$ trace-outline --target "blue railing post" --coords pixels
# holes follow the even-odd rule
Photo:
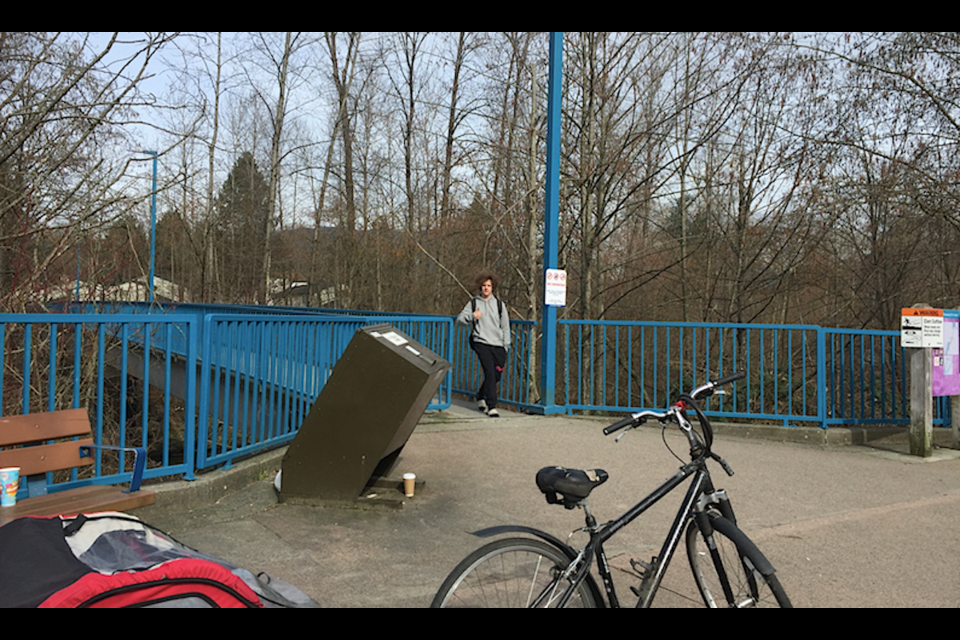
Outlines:
[[[202,468],[206,467],[206,447],[209,419],[209,415],[212,411],[210,401],[211,383],[209,370],[211,355],[211,347],[210,342],[212,314],[205,314],[200,322],[202,342],[202,348],[199,364],[201,371],[198,418],[198,422],[195,427],[197,434],[192,453],[193,462],[191,469]],[[191,342],[191,351],[196,349],[195,341]]]
[[[189,481],[196,481],[196,445],[197,397],[195,391],[197,387],[197,374],[198,364],[198,343],[197,336],[203,331],[204,323],[202,319],[188,321],[187,330],[190,334],[187,343],[185,410],[184,441],[184,463],[186,467],[185,479]],[[202,407],[206,398],[201,397],[200,403]],[[203,419],[203,414],[199,413],[200,419]]]
[[[827,380],[828,376],[827,372],[826,349],[826,330],[822,327],[816,327],[817,343],[817,417],[819,426],[823,429],[827,429]]]

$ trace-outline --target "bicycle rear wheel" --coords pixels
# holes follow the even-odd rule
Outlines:
[[[570,583],[559,576],[570,563],[570,559],[559,549],[542,541],[523,538],[514,538],[495,541],[480,548],[463,560],[446,579],[431,604],[431,608],[555,608]],[[566,608],[595,608],[600,606],[589,576],[579,586],[567,603]]]
[[[769,571],[764,576],[757,567],[769,567],[769,563],[753,543],[732,523],[722,517],[710,514],[714,530],[713,537],[717,550],[716,562],[695,521],[691,521],[686,532],[686,548],[695,581],[706,606],[710,608],[754,608],[779,607],[788,608],[792,606],[776,575]],[[721,570],[727,577],[731,591],[730,595],[725,594],[720,577]]]

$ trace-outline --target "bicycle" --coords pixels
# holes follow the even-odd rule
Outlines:
[[[432,608],[465,607],[600,608],[621,608],[603,544],[687,480],[692,480],[659,554],[649,562],[629,561],[641,580],[639,587],[630,587],[638,599],[636,607],[651,607],[672,558],[683,539],[697,587],[706,607],[746,608],[770,605],[784,607],[792,606],[770,562],[739,528],[727,492],[715,488],[707,466],[708,459],[718,463],[730,477],[734,472],[727,463],[712,451],[713,429],[698,402],[723,392],[720,387],[746,377],[741,371],[708,383],[681,397],[665,412],[641,411],[603,429],[605,436],[622,431],[616,440],[650,420],[657,420],[665,430],[670,423],[676,424],[689,440],[691,462],[620,517],[600,525],[589,509],[589,494],[610,478],[602,469],[588,471],[550,467],[539,471],[536,480],[548,503],[585,511],[585,527],[576,531],[589,533],[589,542],[578,551],[548,533],[522,526],[500,526],[473,533],[481,539],[507,534],[523,534],[527,537],[501,539],[484,545],[461,561],[443,583],[431,604]],[[685,412],[693,409],[701,426],[702,437],[693,428]],[[602,593],[590,569],[595,561],[604,588]]]

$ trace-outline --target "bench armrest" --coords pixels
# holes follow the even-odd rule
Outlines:
[[[80,447],[80,457],[92,457],[91,449],[97,449],[110,450],[135,453],[135,457],[133,473],[130,485],[128,489],[122,490],[126,493],[133,493],[139,491],[142,479],[146,466],[146,450],[141,447],[120,447],[100,445],[85,445]]]

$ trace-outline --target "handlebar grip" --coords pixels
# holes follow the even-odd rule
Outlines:
[[[633,416],[629,416],[616,423],[607,427],[603,431],[604,435],[610,435],[615,432],[630,426],[635,422]]]
[[[744,378],[746,377],[746,373],[743,371],[739,371],[732,374],[723,377],[715,381],[714,386],[719,387]]]

